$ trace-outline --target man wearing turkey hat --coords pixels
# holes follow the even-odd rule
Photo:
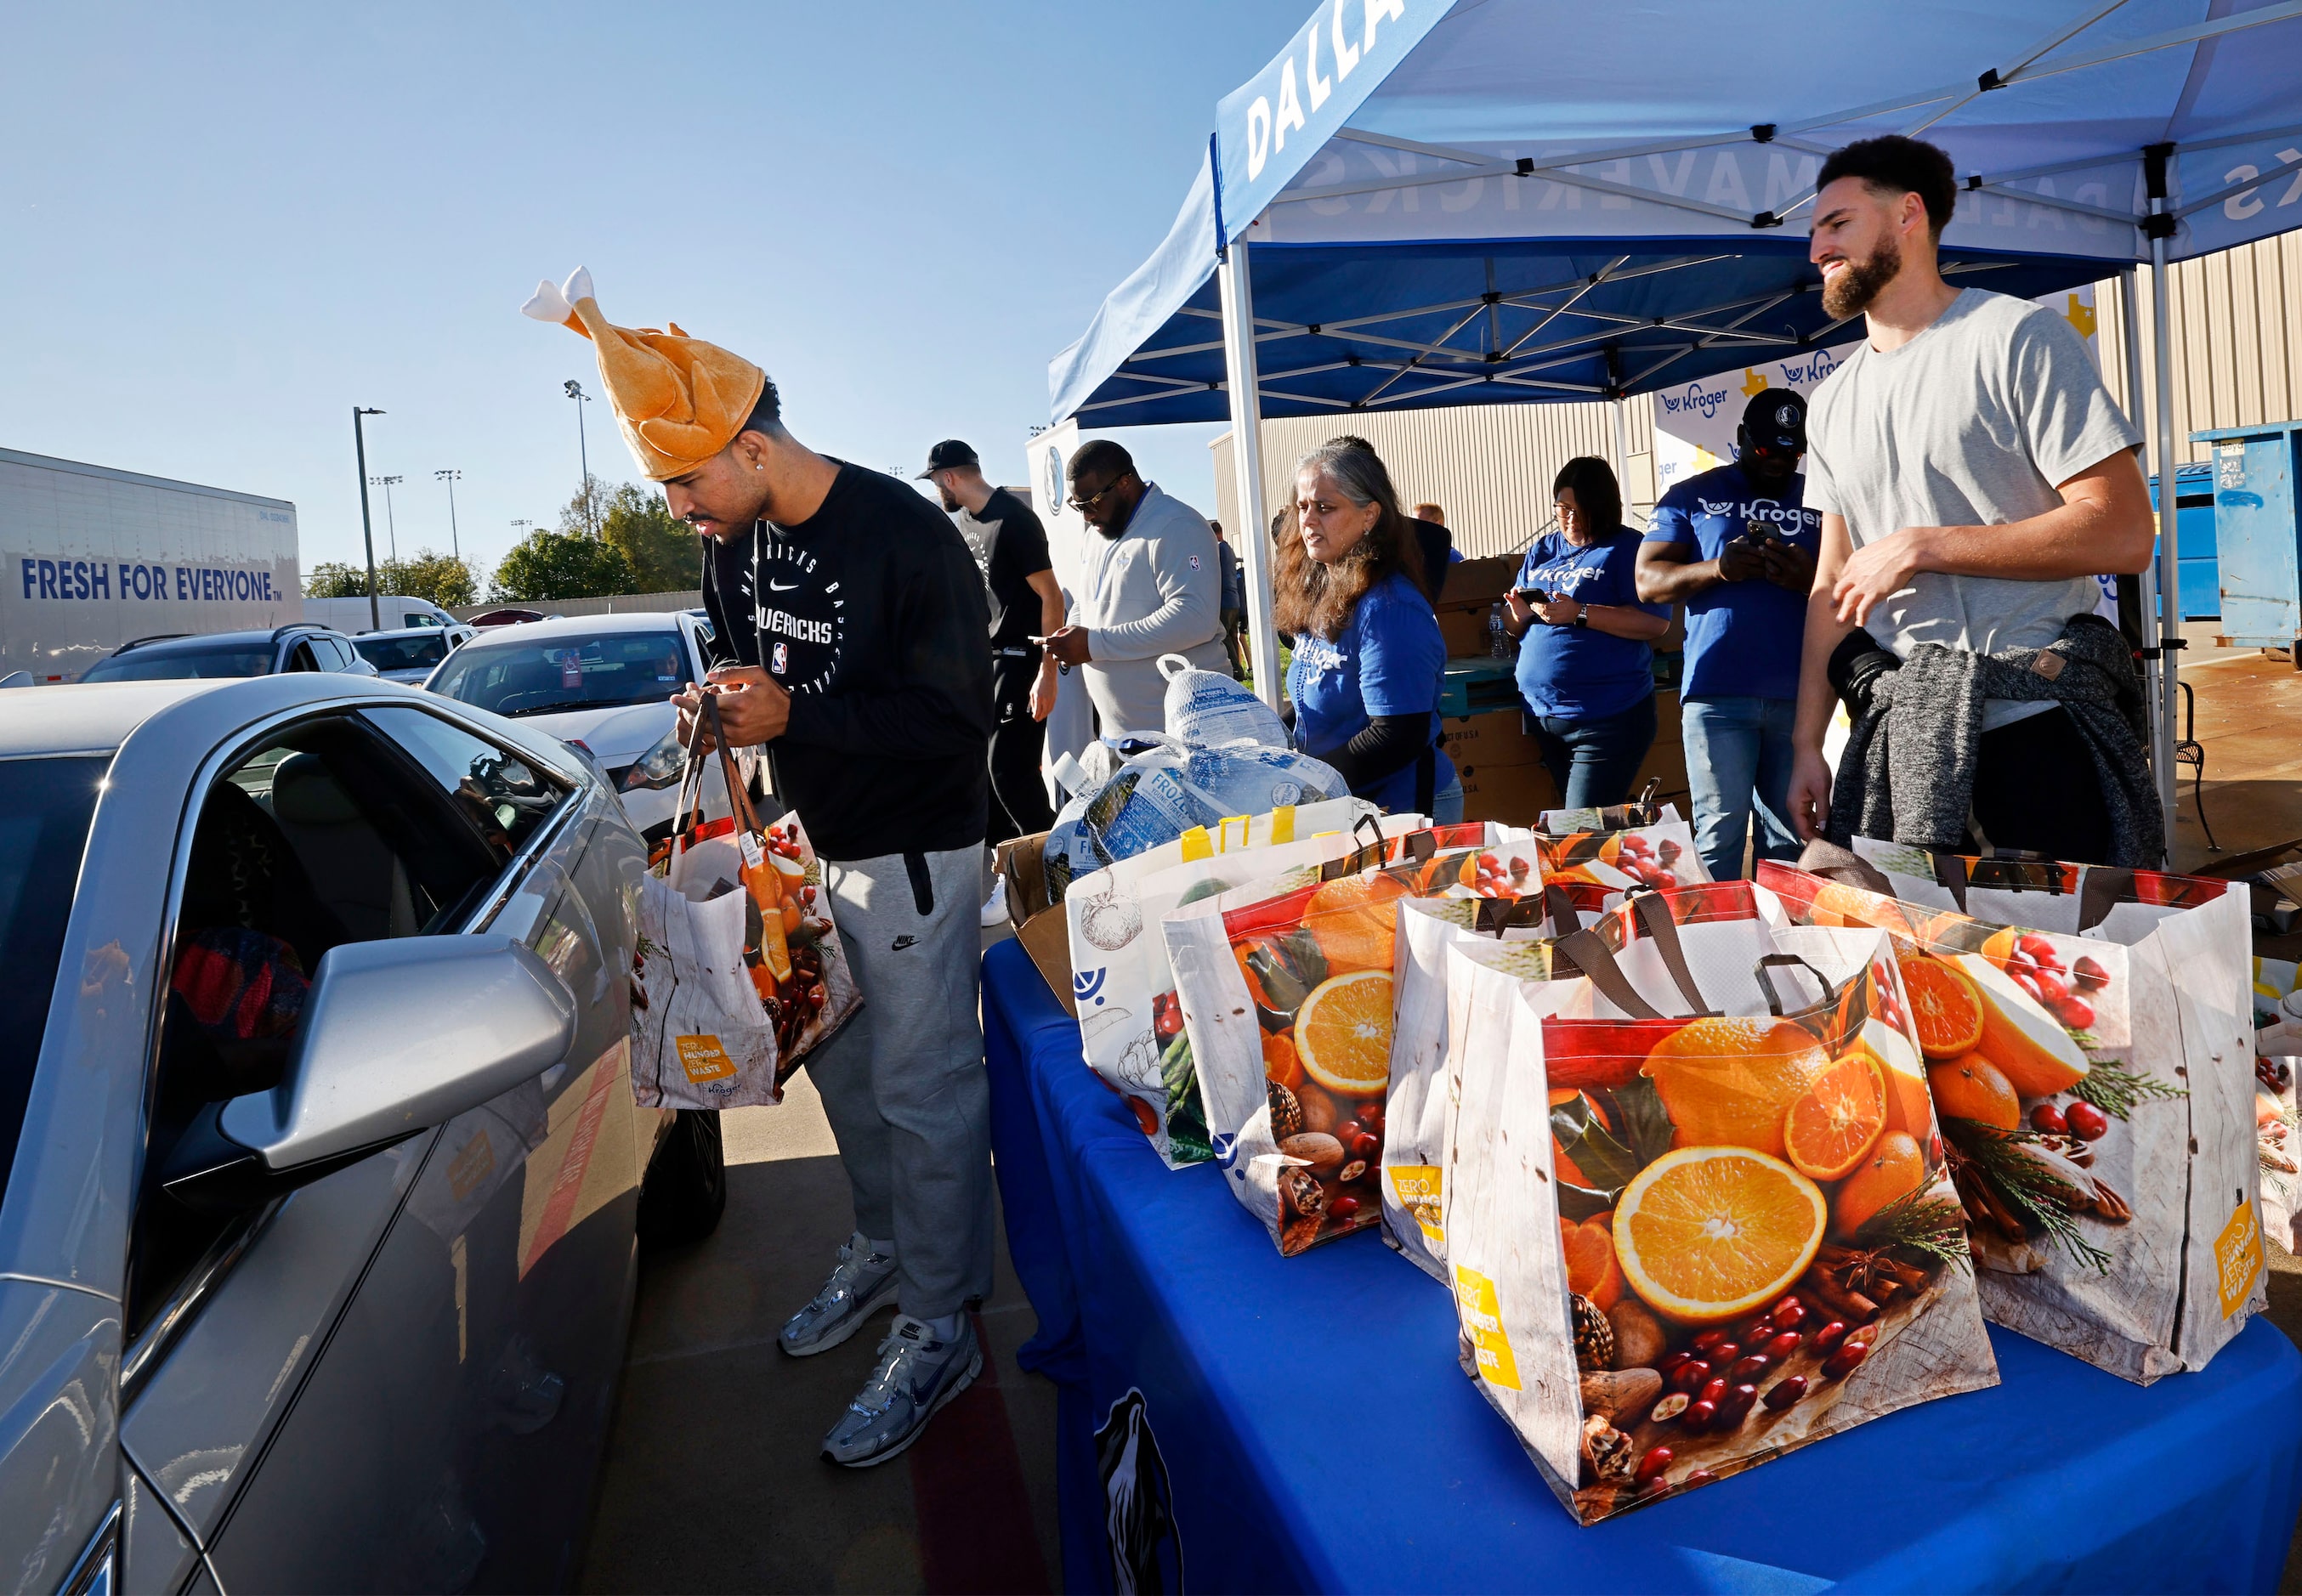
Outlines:
[[[993,1250],[987,1098],[979,1012],[980,871],[989,795],[984,751],[995,730],[985,591],[976,562],[949,519],[903,482],[809,450],[783,426],[776,388],[752,363],[681,332],[623,329],[606,321],[581,270],[560,290],[542,284],[525,311],[590,337],[619,427],[644,474],[662,485],[671,511],[705,534],[704,592],[721,659],[708,675],[730,741],[766,746],[777,795],[797,813],[825,866],[825,886],[865,1007],[809,1063],[851,1181],[856,1224],[821,1291],[781,1328],[785,1352],[806,1357],[844,1343],[891,1299],[899,1308],[872,1375],[824,1441],[827,1460],[862,1467],[895,1456],[980,1372],[981,1354],[967,1308],[991,1290]],[[685,735],[703,689],[677,696]]]

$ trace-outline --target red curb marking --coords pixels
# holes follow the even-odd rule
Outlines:
[[[1013,1592],[1018,1596],[1038,1596],[1054,1592],[1038,1539],[1021,1466],[997,1378],[996,1362],[978,1317],[975,1330],[983,1351],[983,1371],[970,1388],[937,1414],[909,1454],[923,1581],[932,1596],[974,1596],[978,1593]]]

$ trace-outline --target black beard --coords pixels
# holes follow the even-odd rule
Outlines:
[[[1867,259],[1860,261],[1849,259],[1837,277],[1825,281],[1822,303],[1826,313],[1836,320],[1848,319],[1863,312],[1900,272],[1903,262],[1898,244],[1890,238],[1880,244]]]

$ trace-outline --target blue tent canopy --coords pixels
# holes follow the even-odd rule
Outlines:
[[[1634,253],[1597,239],[1256,248],[1254,266],[1261,415],[1269,416],[1520,401],[1589,400],[1667,388],[1854,336],[1825,313],[1803,239],[1777,236],[1724,253],[1711,239],[1641,239]],[[1075,413],[1085,425],[1112,426],[1229,419],[1221,311],[1212,274]],[[2030,298],[2096,281],[2105,268],[2085,257],[1994,255],[1968,249],[1945,258],[1951,279]]]
[[[1105,426],[1230,417],[1243,517],[1261,524],[1259,416],[1499,402],[1617,399],[1851,337],[1824,315],[1803,244],[1817,173],[1832,148],[1886,131],[1923,136],[1948,151],[1965,187],[1942,245],[1955,279],[2030,298],[2152,263],[2159,472],[2172,456],[2165,265],[2302,226],[2302,0],[1915,0],[1887,6],[1831,1],[1319,0],[1286,49],[1219,105],[1206,159],[1166,238],[1050,366],[1052,418]],[[2153,752],[2172,848],[2175,655],[2175,542],[2171,494],[2162,508]],[[1261,539],[1244,539],[1256,681],[1275,696],[1276,653]]]
[[[2148,257],[2154,227],[2174,261],[2302,225],[2302,4],[2294,0],[1928,0],[1888,8],[1812,0],[1575,5],[1558,0],[1321,0],[1287,49],[1220,105],[1206,160],[1168,237],[1050,367],[1053,416],[1114,426],[1226,416],[1213,274],[1227,245],[1249,239],[1265,412],[1587,398],[1639,391],[1791,351],[1827,332],[1803,259],[1803,213],[1829,149],[1878,131],[1915,131],[1947,148],[1969,184],[1945,250],[1991,286],[2031,295],[2102,277]]]

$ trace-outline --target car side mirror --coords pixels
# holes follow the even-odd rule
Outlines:
[[[341,945],[323,955],[306,1004],[297,1041],[278,1088],[208,1106],[180,1138],[161,1173],[162,1189],[193,1209],[209,1213],[241,1210],[301,1186],[482,1105],[563,1060],[576,1031],[576,1002],[561,979],[531,948],[506,935],[417,937]]]

